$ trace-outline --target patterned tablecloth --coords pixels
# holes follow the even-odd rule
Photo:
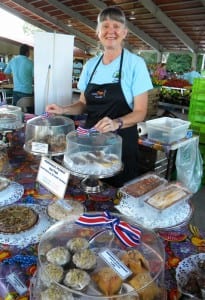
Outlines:
[[[36,182],[36,177],[38,170],[40,158],[27,153],[23,150],[24,136],[24,131],[23,129],[10,135],[11,145],[8,149],[9,160],[11,168],[7,176],[12,180],[24,186],[24,193],[22,198],[17,202],[39,204],[46,206],[55,196],[50,193]],[[175,271],[176,267],[181,260],[190,255],[201,252],[205,252],[205,235],[197,228],[190,224],[187,226],[171,231],[163,231],[158,233],[164,244],[166,253],[165,276],[165,284],[168,296],[168,300],[173,300],[180,299],[180,294],[177,290],[175,278]],[[12,246],[5,243],[0,245],[0,299],[11,300],[15,299],[28,300],[30,295],[24,293],[23,296],[19,296],[15,291],[6,291],[5,285],[2,285],[2,279],[6,272],[16,270],[24,277],[25,284],[29,287],[29,282],[36,269],[38,244],[30,244],[22,248],[20,245]],[[79,188],[79,179],[72,177],[69,181],[66,193],[67,197],[80,201],[84,204],[87,210],[94,211],[114,210],[114,205],[119,202],[119,192],[115,189],[110,187],[101,193],[95,194],[86,194]],[[5,288],[5,294],[3,290]]]

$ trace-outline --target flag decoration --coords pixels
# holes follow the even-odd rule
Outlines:
[[[141,231],[136,227],[126,222],[121,220],[117,217],[112,215],[108,212],[107,211],[102,214],[84,214],[77,219],[76,224],[77,224],[85,226],[91,226],[108,225],[108,227],[112,229],[117,238],[126,246],[131,247],[135,247],[135,246],[140,244],[141,236]]]

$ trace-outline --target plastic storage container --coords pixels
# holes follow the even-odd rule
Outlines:
[[[36,155],[52,155],[50,156],[60,155],[64,154],[66,147],[66,136],[70,131],[74,130],[74,122],[69,118],[61,116],[54,116],[54,115],[46,117],[42,115],[31,119],[26,123],[25,138],[25,142],[24,149],[27,151]]]
[[[158,141],[162,143],[169,144],[177,141],[181,139],[185,138],[187,130],[190,126],[190,122],[186,121],[176,118],[164,117],[146,121],[146,125],[148,134],[148,138],[152,140]]]
[[[59,293],[70,295],[70,298],[64,299],[80,299],[85,300],[98,299],[111,300],[136,299],[162,300],[166,299],[165,292],[163,287],[164,281],[164,248],[158,236],[152,231],[140,227],[129,219],[118,214],[111,214],[108,219],[114,223],[117,220],[138,228],[141,232],[141,239],[139,244],[132,247],[126,247],[115,234],[111,226],[106,223],[95,226],[83,226],[74,222],[64,221],[59,222],[48,229],[41,239],[38,250],[38,265],[36,277],[32,282],[31,295],[31,300],[44,299],[39,297],[55,284],[59,286]],[[86,246],[95,256],[96,262],[91,269],[87,269],[83,266],[75,266],[75,264],[83,263],[87,260],[80,259],[77,261],[73,260],[76,253],[81,257],[83,247],[78,246],[77,250],[72,249],[67,245],[76,237],[82,238],[88,242]],[[67,275],[71,268],[84,270],[90,278],[90,282],[83,289],[67,286],[65,282]],[[67,255],[63,265],[61,260],[57,262],[63,270],[63,277],[53,273],[48,271],[48,264],[56,258],[55,254],[51,256],[47,253],[57,253],[55,247],[63,247],[65,254],[69,248],[70,260]],[[97,214],[90,213],[85,216],[91,217]],[[96,279],[101,275],[101,279],[97,284]],[[106,215],[103,213],[97,213],[100,217]],[[110,281],[105,279],[111,275]],[[52,293],[53,299],[56,299]],[[58,265],[57,269],[61,270]],[[103,277],[104,271],[106,275]],[[132,287],[136,285],[136,288]],[[114,277],[112,278],[114,272]]]
[[[95,176],[100,178],[109,177],[116,173],[121,169],[122,165],[121,161],[122,141],[121,137],[117,134],[109,133],[102,134],[98,132],[92,132],[87,135],[79,134],[76,130],[68,134],[66,138],[66,151],[64,155],[64,164],[74,175],[78,175],[84,177],[91,175],[91,176]]]

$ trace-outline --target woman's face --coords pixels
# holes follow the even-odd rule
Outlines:
[[[124,25],[120,22],[113,20],[107,19],[100,24],[98,28],[98,37],[105,49],[115,49],[121,47],[122,42],[125,38],[127,34],[127,30]]]

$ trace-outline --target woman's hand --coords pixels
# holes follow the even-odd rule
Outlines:
[[[94,128],[98,131],[102,133],[111,132],[112,132],[116,131],[119,127],[119,122],[117,120],[113,120],[108,117],[104,117],[104,118],[100,120],[100,121],[95,124]]]
[[[63,114],[64,110],[62,109],[64,108],[55,104],[50,104],[46,106],[46,112],[50,113],[59,114]]]

